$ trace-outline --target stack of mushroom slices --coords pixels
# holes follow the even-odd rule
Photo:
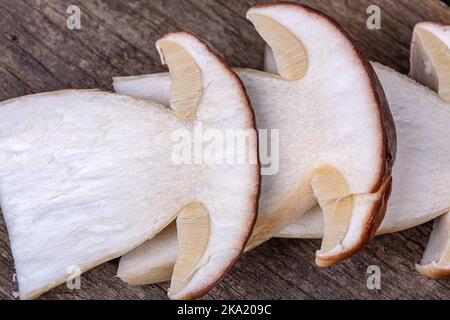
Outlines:
[[[159,75],[163,82],[150,82],[148,88],[167,88],[166,107],[155,102],[100,91],[70,90],[26,96],[1,103],[0,168],[1,201],[16,266],[20,295],[24,299],[34,298],[67,280],[74,265],[84,272],[104,262],[126,254],[120,265],[119,275],[133,284],[154,282],[153,273],[139,271],[139,267],[152,266],[152,260],[171,260],[165,274],[171,274],[170,299],[198,298],[222,278],[244,250],[254,247],[277,234],[278,230],[298,217],[319,202],[324,211],[328,226],[321,250],[317,254],[317,263],[322,266],[332,265],[357,252],[373,235],[383,218],[391,186],[391,172],[395,150],[395,129],[385,97],[374,72],[349,39],[332,20],[304,6],[285,4],[272,4],[249,9],[248,16],[262,36],[273,47],[280,75],[252,70],[239,72],[246,85],[198,39],[186,33],[169,34],[156,43],[162,59],[169,67],[171,80]],[[224,143],[222,152],[235,161],[210,162],[192,157],[175,162],[174,154],[179,146],[173,136],[195,137],[198,126],[225,135],[227,130],[244,130],[248,135],[243,149]],[[247,94],[251,97],[257,120],[261,128],[280,130],[279,171],[263,178],[259,200],[260,179],[255,122]],[[167,246],[159,255],[147,256],[146,251],[153,237]],[[251,235],[259,201],[259,218]],[[156,235],[173,221],[171,227]],[[318,36],[327,41],[316,42]],[[161,101],[161,92],[154,100]]]
[[[450,146],[448,142],[450,138],[450,105],[444,95],[445,89],[450,87],[449,73],[444,72],[450,68],[449,54],[450,32],[448,27],[430,23],[418,23],[414,31],[411,52],[411,76],[439,93],[440,97],[433,92],[393,70],[378,63],[372,63],[386,94],[395,120],[399,142],[398,147],[397,160],[393,169],[393,191],[386,216],[376,234],[381,234],[399,231],[418,225],[438,217],[423,259],[417,267],[420,272],[426,276],[437,278],[449,277],[450,266],[449,253],[450,249],[449,214],[442,215],[450,210]],[[122,258],[118,273],[119,277],[132,284],[140,284],[161,282],[170,279],[177,251],[176,225],[171,225],[162,233]],[[117,92],[147,99],[154,98],[164,104],[168,103],[170,80],[167,74],[154,74],[142,76],[114,78],[114,86]],[[318,238],[327,237],[327,231],[330,227],[324,229],[324,216],[327,222],[327,216],[322,213],[320,206],[316,206],[297,219],[281,228],[274,227],[274,236],[289,238]],[[275,59],[271,49],[267,46],[265,58],[265,71],[276,74],[283,74],[279,67],[280,63]],[[247,87],[251,87],[250,79],[255,70],[235,69]],[[420,29],[425,29],[439,39],[425,43],[421,36]],[[255,91],[255,97],[249,91],[252,101],[264,102],[265,92]],[[430,70],[430,65],[433,69],[421,80],[417,73],[425,74],[425,69]],[[258,118],[258,104],[252,102]],[[263,176],[263,187],[268,178]],[[428,39],[434,39],[429,34]]]
[[[170,73],[114,78],[115,94],[92,90],[67,90],[22,97],[0,103],[0,190],[1,204],[8,230],[22,299],[34,298],[67,280],[74,265],[84,272],[104,262],[122,256],[117,275],[129,284],[146,284],[170,280],[169,297],[173,299],[189,299],[201,297],[220,280],[244,251],[255,247],[272,237],[323,238],[321,249],[315,254],[318,266],[333,265],[355,254],[376,234],[398,231],[438,218],[423,259],[417,268],[429,277],[444,277],[450,274],[449,214],[443,215],[450,210],[450,112],[449,33],[446,27],[430,23],[417,24],[411,48],[411,76],[432,90],[380,64],[367,62],[349,38],[333,20],[305,6],[285,2],[252,7],[246,15],[270,48],[266,50],[265,71],[230,68],[193,35],[181,32],[166,35],[155,44],[163,62],[168,65]],[[279,131],[277,161],[279,169],[261,176],[255,123],[262,129]],[[215,161],[190,149],[197,141],[199,128],[214,135],[200,137],[202,143],[232,131],[246,132],[243,148],[223,142],[221,151],[214,149]],[[399,140],[397,160],[394,165],[396,150],[396,125]],[[182,149],[180,162],[180,139],[189,141]]]

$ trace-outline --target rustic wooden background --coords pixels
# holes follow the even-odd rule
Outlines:
[[[0,101],[26,94],[65,88],[99,88],[111,90],[111,76],[130,75],[158,72],[163,70],[154,46],[154,41],[169,31],[189,30],[203,38],[233,66],[262,68],[264,44],[245,17],[246,9],[260,1],[248,0],[139,1],[103,0],[0,0]],[[206,299],[232,298],[237,299],[390,299],[427,298],[450,299],[450,281],[435,281],[418,276],[413,264],[420,260],[432,227],[430,223],[406,231],[376,238],[361,253],[340,265],[324,269],[314,266],[314,255],[319,246],[319,241],[274,239],[244,255],[222,282],[204,298]],[[333,17],[347,30],[369,57],[404,73],[408,71],[409,42],[413,25],[418,21],[431,20],[450,24],[450,8],[438,0],[334,0],[303,2]],[[130,287],[114,277],[118,262],[112,261],[96,268],[82,276],[82,290],[69,291],[64,285],[43,295],[41,299],[166,299],[167,284]],[[14,269],[4,222],[0,219],[0,299],[12,299],[17,286],[13,281]],[[382,10],[381,30],[369,30],[364,26],[367,18],[366,9],[370,4],[378,4]],[[66,28],[66,9],[71,3],[81,7],[81,30],[71,31]],[[381,290],[368,290],[366,286],[368,265],[379,265],[382,275]]]

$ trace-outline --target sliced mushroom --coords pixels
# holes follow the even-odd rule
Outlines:
[[[259,215],[254,231],[246,249],[253,248],[273,236],[278,230],[315,205],[318,201],[327,207],[327,214],[330,218],[337,214],[344,216],[338,231],[331,231],[326,245],[317,254],[317,264],[323,266],[334,264],[357,252],[373,235],[383,217],[391,183],[390,174],[395,146],[395,131],[388,107],[373,70],[359,54],[350,40],[334,22],[320,13],[301,5],[281,3],[257,6],[249,10],[247,15],[262,36],[274,49],[281,76],[249,69],[236,69],[245,85],[254,107],[259,129],[280,129],[279,171],[273,175],[263,176]],[[114,78],[114,87],[117,92],[149,98],[156,94],[154,88],[161,88],[161,74],[128,78]],[[117,274],[129,273],[125,266],[134,264],[142,265],[137,255],[131,253],[123,257]],[[340,177],[340,183],[325,193],[321,192],[335,175]],[[337,202],[345,198],[341,205],[328,207],[326,203]],[[329,171],[322,171],[323,167],[334,168]],[[145,267],[140,270],[144,274],[149,270]],[[147,255],[155,254],[153,250],[148,250]],[[169,250],[177,250],[176,245]],[[141,257],[143,262],[148,257]]]
[[[386,215],[376,234],[383,234],[399,231],[422,224],[439,216],[450,210],[450,143],[450,104],[444,101],[435,93],[405,76],[393,70],[378,63],[373,63],[374,68],[381,82],[387,97],[397,127],[398,147],[397,158],[393,168],[393,182],[392,191]],[[324,223],[320,207],[315,207],[278,232],[277,237],[298,238],[323,238]]]
[[[437,279],[450,278],[450,213],[447,213],[436,219],[434,222],[433,230],[429,239],[429,241],[420,264],[416,264],[416,269],[425,276]]]
[[[417,23],[413,32],[410,56],[411,66],[410,75],[417,81],[427,86],[436,91],[443,100],[450,103],[450,26],[446,26],[430,22]],[[450,212],[435,221],[433,231],[430,238],[422,260],[416,267],[419,272],[428,277],[435,278],[450,278]],[[450,140],[450,134],[443,139]]]
[[[422,22],[416,24],[414,29],[411,43],[410,62],[410,76],[417,81],[437,92],[441,98],[450,103],[450,26],[445,26],[437,23],[429,22]]]
[[[376,64],[375,68],[385,89],[398,128],[399,144],[397,160],[393,170],[393,192],[385,220],[378,231],[379,234],[402,230],[425,222],[450,210],[450,166],[450,150],[449,105],[418,85],[402,76],[392,74],[390,78],[398,78],[399,85],[392,81],[392,90],[384,82],[384,77],[378,72],[379,68]],[[436,91],[443,100],[449,102],[450,98],[450,27],[424,21],[415,25],[411,48],[411,75],[414,79]],[[450,258],[449,213],[436,219],[430,239],[420,264],[416,264],[417,270],[425,276],[432,278],[450,278]],[[278,237],[303,238],[321,238],[323,233],[323,219],[319,208],[314,208],[293,223],[280,230]],[[265,62],[268,70],[274,70],[274,62],[271,51],[267,49]],[[410,194],[411,201],[400,201],[402,194]],[[395,206],[398,200],[401,205]],[[402,146],[408,142],[407,148]],[[402,167],[405,162],[407,167]],[[412,183],[413,178],[417,183]]]
[[[2,207],[9,234],[22,299],[34,298],[68,279],[67,269],[76,266],[83,272],[103,262],[121,256],[158,233],[178,216],[181,251],[176,260],[170,298],[195,298],[207,292],[225,273],[242,253],[255,219],[259,187],[259,163],[177,163],[172,156],[178,142],[173,139],[173,134],[181,132],[190,138],[197,124],[224,133],[227,129],[242,130],[255,138],[246,140],[245,150],[234,149],[235,155],[257,157],[256,134],[252,112],[243,87],[237,76],[200,41],[190,34],[174,32],[159,40],[156,46],[169,66],[172,78],[171,109],[156,103],[99,91],[71,90],[33,95],[2,102],[0,106],[0,192]]]

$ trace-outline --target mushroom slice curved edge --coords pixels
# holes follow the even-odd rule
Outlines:
[[[438,23],[430,22],[420,22],[415,25],[411,42],[410,59],[410,76],[420,83],[427,86],[438,93],[441,98],[450,103],[450,57],[449,53],[450,43],[450,26],[443,25]]]

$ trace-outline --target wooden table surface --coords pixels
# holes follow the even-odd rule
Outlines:
[[[153,43],[164,34],[171,31],[188,30],[205,39],[215,51],[221,55],[233,66],[256,68],[262,68],[264,44],[245,17],[246,9],[260,1],[248,0],[241,1],[209,0],[177,1],[171,0],[126,1],[113,0],[0,0],[0,101],[27,94],[66,88],[98,88],[110,90],[112,76],[152,73],[163,70]],[[424,278],[415,271],[414,264],[421,259],[431,228],[428,224],[398,233],[377,237],[361,252],[352,258],[334,267],[321,269],[314,265],[314,253],[320,246],[320,241],[274,239],[245,254],[219,285],[208,294],[204,299],[263,299],[393,299],[424,298],[450,299],[450,281],[437,281]],[[450,8],[438,0],[334,0],[336,1],[302,1],[334,18],[348,31],[369,58],[390,66],[405,74],[408,70],[409,43],[414,23],[426,20],[438,21],[450,24]],[[82,275],[81,289],[72,291],[61,286],[43,295],[41,299],[165,299],[168,283],[136,287],[127,285],[114,276],[118,264],[116,260],[104,264]],[[12,299],[17,286],[13,280],[14,268],[5,225],[0,217],[0,299]],[[367,30],[365,23],[367,18],[366,9],[371,3],[381,6],[381,30]],[[66,9],[71,4],[77,4],[81,9],[81,30],[69,30],[66,26]],[[381,290],[369,290],[366,285],[368,265],[378,265],[381,270]]]

